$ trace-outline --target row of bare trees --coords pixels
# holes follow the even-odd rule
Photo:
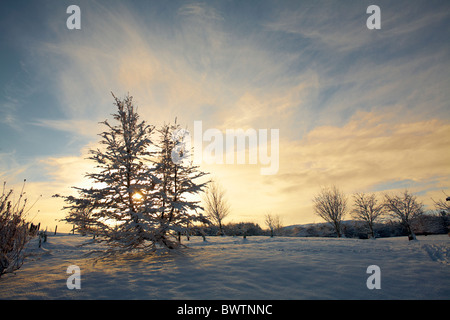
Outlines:
[[[359,192],[352,195],[353,204],[349,204],[349,197],[335,186],[322,188],[318,194],[313,198],[314,212],[332,226],[338,237],[342,237],[344,217],[349,214],[356,220],[364,223],[368,237],[375,238],[375,224],[389,221],[398,222],[406,231],[410,240],[416,239],[413,226],[418,227],[428,215],[424,215],[425,211],[423,203],[417,200],[417,196],[406,190],[397,194],[386,193],[379,197],[375,194]],[[205,212],[210,219],[219,228],[218,235],[224,235],[223,219],[228,216],[230,209],[223,188],[214,180],[208,187],[205,193]],[[450,198],[436,200],[432,199],[441,222],[443,230],[448,231],[450,212]],[[265,215],[265,223],[269,229],[271,238],[276,234],[280,234],[283,227],[280,216],[269,213]]]
[[[410,241],[416,239],[412,226],[415,221],[425,213],[424,205],[418,201],[416,196],[407,190],[399,194],[393,194],[385,193],[382,199],[378,199],[374,193],[369,194],[365,193],[357,193],[353,195],[353,207],[348,207],[348,197],[340,190],[335,186],[321,188],[323,189],[313,198],[314,213],[332,225],[338,237],[342,237],[342,222],[345,215],[349,213],[357,220],[361,220],[365,222],[370,236],[375,238],[374,226],[375,222],[385,219],[390,219],[399,221],[408,232]],[[434,201],[436,209],[444,214],[450,214],[450,209],[448,204],[442,200]]]

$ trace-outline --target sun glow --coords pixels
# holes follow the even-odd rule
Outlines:
[[[135,193],[134,193],[132,197],[133,199],[138,201],[142,200],[143,196],[141,193],[137,192]]]

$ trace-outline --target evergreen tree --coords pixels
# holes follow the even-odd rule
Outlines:
[[[206,173],[200,171],[198,166],[193,166],[191,160],[190,137],[187,131],[175,122],[175,125],[167,124],[163,125],[159,132],[160,136],[156,167],[155,172],[161,182],[159,190],[156,196],[159,224],[160,228],[159,233],[165,245],[170,248],[178,245],[177,241],[174,241],[177,235],[182,234],[189,234],[191,228],[195,222],[209,222],[202,214],[197,212],[201,207],[198,200],[195,200],[195,195],[201,192],[206,183],[197,183],[196,180],[206,175]]]
[[[98,235],[96,242],[106,242],[109,246],[108,252],[112,253],[134,249],[149,249],[154,250],[158,240],[156,233],[158,225],[153,200],[159,181],[153,173],[151,162],[152,153],[149,149],[153,142],[149,139],[154,128],[143,121],[139,121],[139,117],[134,107],[132,97],[127,95],[122,101],[113,95],[117,111],[113,116],[116,124],[111,124],[106,120],[101,123],[108,127],[106,131],[100,134],[101,138],[102,149],[90,150],[90,159],[97,163],[97,172],[85,175],[94,182],[91,188],[74,188],[78,191],[79,197],[64,197],[69,204],[66,208],[72,210],[66,220],[78,224],[79,228],[85,219],[83,215],[88,211],[90,212],[89,223]]]
[[[132,97],[128,95],[123,101],[113,95],[118,111],[113,116],[116,123],[111,125],[107,120],[101,123],[107,127],[106,131],[100,134],[102,138],[100,143],[106,147],[90,151],[90,159],[97,163],[97,172],[85,175],[94,182],[90,188],[74,188],[79,192],[77,197],[71,196],[63,197],[69,205],[63,208],[71,210],[64,220],[76,225],[78,230],[85,232],[92,231],[97,235],[95,242],[106,242],[109,246],[108,254],[136,249],[152,251],[159,247],[174,249],[180,244],[177,235],[188,232],[195,222],[203,222],[207,220],[196,210],[201,209],[194,197],[206,184],[193,181],[206,175],[190,162],[189,134],[178,125],[164,125],[159,131],[160,139],[156,144],[150,139],[155,128],[140,120],[134,107]]]

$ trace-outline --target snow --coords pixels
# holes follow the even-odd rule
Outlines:
[[[447,235],[419,236],[417,241],[408,241],[406,237],[371,240],[326,238],[278,237],[251,236],[246,239],[234,237],[208,237],[205,243],[201,237],[191,237],[190,241],[182,240],[188,247],[178,252],[148,255],[130,254],[99,260],[83,255],[94,249],[98,249],[99,244],[79,247],[88,238],[77,235],[60,234],[48,237],[48,241],[38,248],[37,237],[31,241],[27,249],[28,256],[23,266],[14,274],[8,274],[0,277],[0,299],[160,299],[233,300],[351,299],[450,299],[450,239]],[[69,290],[65,284],[69,275],[66,269],[71,265],[78,265],[81,271],[81,289]],[[365,272],[370,265],[378,265],[381,271],[381,289],[368,290],[366,283],[371,274]]]

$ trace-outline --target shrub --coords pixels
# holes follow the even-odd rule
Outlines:
[[[25,221],[24,217],[27,200],[23,198],[24,195],[23,188],[16,203],[11,200],[13,194],[13,190],[5,192],[6,183],[4,183],[3,191],[0,198],[0,278],[3,274],[13,272],[22,266],[24,258],[23,250],[30,238],[28,231],[28,225]]]

